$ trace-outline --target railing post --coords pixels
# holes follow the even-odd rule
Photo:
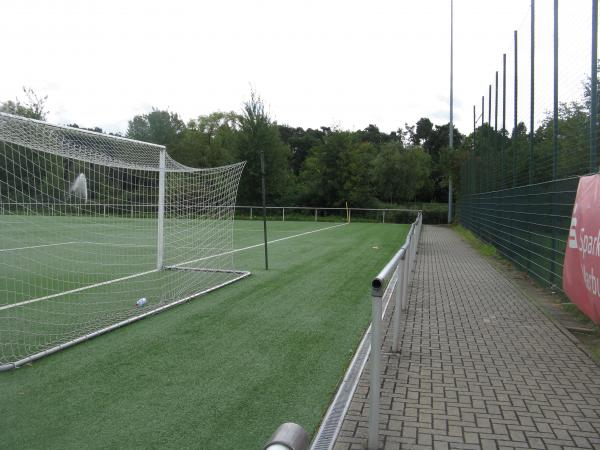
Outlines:
[[[402,297],[403,300],[402,309],[406,310],[408,302],[408,291],[407,286],[408,288],[409,273],[410,267],[409,269],[409,264],[408,247],[404,257],[403,271],[402,288],[403,292]]]
[[[315,209],[314,217],[315,219],[315,223],[317,220],[317,209]]]
[[[414,271],[414,259],[415,255],[414,251],[415,243],[415,238],[416,234],[414,229],[411,238],[410,254],[411,268],[411,272]]]
[[[396,269],[395,303],[394,314],[394,325],[393,332],[392,351],[397,353],[398,349],[401,317],[401,310],[403,309],[404,301],[403,297],[404,291],[404,262],[406,255],[406,250],[404,254],[398,262]]]
[[[285,221],[285,207],[283,207],[282,210],[282,221]]]
[[[372,295],[372,315],[371,338],[371,350],[370,397],[369,427],[368,436],[368,450],[378,450],[379,415],[380,401],[380,353],[381,347],[380,336],[380,332],[382,305],[382,298],[374,293]]]

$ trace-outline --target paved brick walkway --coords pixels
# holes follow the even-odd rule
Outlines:
[[[465,243],[451,229],[429,226],[424,228],[414,277],[410,288],[409,307],[403,318],[402,349],[400,355],[391,353],[388,333],[383,344],[380,448],[388,449],[497,449],[520,448],[549,449],[600,449],[600,370],[576,344],[545,316],[499,272]],[[368,367],[363,374],[335,445],[334,450],[366,448],[368,416]]]

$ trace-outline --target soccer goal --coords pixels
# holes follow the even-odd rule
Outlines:
[[[233,216],[238,186],[244,163],[209,169],[189,168],[171,159],[163,146],[66,127],[0,113],[0,370],[10,369],[211,291],[247,276],[250,272],[233,269]]]

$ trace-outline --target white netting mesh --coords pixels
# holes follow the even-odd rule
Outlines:
[[[82,337],[159,310],[248,275],[233,269],[233,216],[238,184],[244,163],[209,169],[195,169],[184,166],[166,156],[164,176],[164,220],[159,220],[160,158],[163,147],[0,114],[0,301],[0,367],[9,367]]]

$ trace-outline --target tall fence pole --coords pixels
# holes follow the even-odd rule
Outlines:
[[[557,176],[558,141],[558,113],[558,48],[558,0],[554,0],[553,4],[554,8],[553,27],[554,27],[553,46],[553,134],[553,141],[552,180],[556,180]],[[552,253],[550,265],[550,281],[554,284],[555,276],[556,243],[555,197],[553,188],[553,193],[551,194],[552,202]]]
[[[502,134],[501,138],[502,166],[502,188],[506,187],[506,173],[505,142],[506,120],[506,52],[503,55],[503,86],[502,93],[503,91],[502,108]]]
[[[482,126],[485,122],[485,106],[484,108],[485,102],[485,98],[483,95],[481,100],[482,108],[482,116],[481,114],[482,120]]]
[[[453,149],[453,0],[451,0],[451,22],[450,53],[450,112],[449,135],[449,149],[451,153]],[[452,223],[453,192],[452,177],[452,165],[451,163],[449,169],[448,188],[448,224]]]
[[[555,180],[557,176],[558,137],[558,0],[554,0],[554,13],[553,24],[554,28],[553,51],[553,127],[553,150],[552,179]]]
[[[530,81],[530,119],[529,142],[529,184],[533,184],[533,163],[534,141],[534,130],[535,122],[534,124],[535,92],[535,0],[531,0],[531,37],[530,60],[530,70],[531,74]]]
[[[474,163],[476,144],[476,107],[477,106],[473,105],[473,130],[472,151],[470,156],[468,160],[469,165],[468,167],[469,177],[469,181],[470,181],[468,186],[469,194],[473,194],[475,189],[475,172],[473,168],[474,167]]]
[[[491,128],[491,117],[492,113],[491,109],[492,101],[492,86],[490,83],[488,91],[488,124]]]
[[[498,79],[499,81],[498,71],[496,71],[495,74],[495,107],[494,126],[494,130],[497,131],[498,129],[498,94],[499,90]]]
[[[590,172],[593,173],[597,172],[597,128],[598,122],[597,113],[598,102],[597,71],[598,63],[597,58],[598,22],[598,0],[592,0],[592,51],[591,60],[590,113]]]
[[[514,123],[513,128],[512,151],[512,157],[513,187],[516,187],[516,156],[517,148],[516,144],[515,139],[518,123],[518,34],[517,30],[514,30]]]
[[[502,130],[505,131],[506,129],[506,53],[504,53],[503,56],[503,90],[502,88],[503,94],[503,98],[502,102],[503,104],[502,111]]]

